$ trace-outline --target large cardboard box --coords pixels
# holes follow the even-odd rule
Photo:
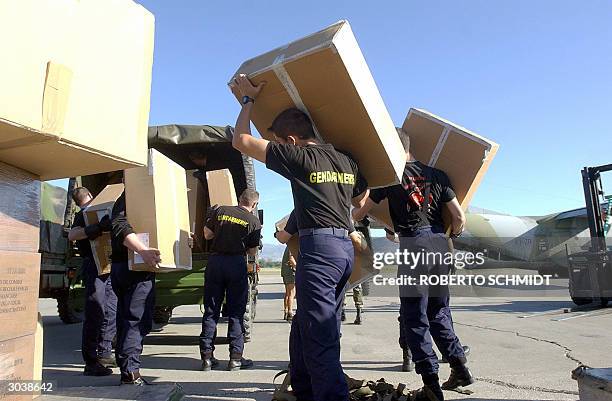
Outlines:
[[[31,252],[39,252],[40,198],[41,184],[37,177],[25,171],[0,162],[0,250],[5,250]]]
[[[219,170],[215,170],[206,172],[210,205],[229,206],[236,206],[238,202],[236,194],[232,175],[229,169],[223,169]]]
[[[143,242],[149,246],[160,250],[162,260],[158,268],[152,269],[145,264],[137,253],[130,252],[129,259],[129,266],[130,270],[164,272],[180,269],[190,270],[192,266],[192,254],[189,245],[189,235],[190,231],[185,170],[173,161],[154,149],[149,149],[148,166],[129,169],[124,172],[126,207],[126,213],[128,220],[137,234]]]
[[[96,196],[85,210],[83,214],[86,225],[96,224],[106,215],[111,216],[113,207],[116,201],[124,191],[124,184],[114,184],[107,186]],[[112,262],[111,259],[112,248],[110,232],[105,232],[97,238],[90,242],[94,259],[99,275],[110,274]]]
[[[194,174],[198,170],[188,170],[186,173],[186,178],[188,203],[190,227],[191,231],[195,234],[196,239],[194,245],[194,252],[200,252],[202,251],[201,247],[203,239],[203,232],[207,208],[207,196],[205,186]]]
[[[29,335],[10,339],[4,341],[0,341],[0,383],[0,399],[3,401],[19,401],[32,400],[35,395],[14,395],[7,392],[7,383],[2,381],[29,381],[33,380],[34,372],[34,359],[35,337],[34,333]]]
[[[444,171],[449,178],[462,208],[466,210],[498,150],[499,145],[492,141],[431,113],[420,109],[410,109],[402,128],[409,136],[412,155],[421,162]],[[390,228],[393,228],[388,209],[388,204],[386,200],[371,210],[370,214],[380,223]],[[449,216],[444,216],[448,227]]]
[[[375,268],[373,264],[374,260],[373,251],[369,246],[363,233],[355,231],[350,234],[350,236],[354,249],[354,263],[347,290],[349,290],[358,285],[370,279],[380,273],[380,269]]]
[[[35,253],[0,251],[0,341],[16,337],[33,334],[36,327],[36,318],[38,307],[38,300],[40,265],[40,253]]]
[[[283,110],[292,107],[300,108],[311,117],[317,131],[324,140],[349,153],[356,159],[362,172],[371,186],[381,186],[399,182],[405,162],[405,156],[395,128],[348,22],[340,21],[327,28],[247,61],[242,64],[230,82],[239,74],[246,74],[254,84],[266,81],[266,85],[254,104],[252,118],[254,125],[264,138],[273,139],[268,129],[274,118]]]
[[[0,37],[11,39],[3,42],[2,52],[4,56],[0,68],[0,160],[36,174],[44,180],[123,169],[130,166],[146,164],[147,134],[153,52],[154,18],[144,7],[130,0],[22,0],[0,2]]]
[[[365,236],[361,233],[357,231],[353,231],[350,236],[354,249],[354,259],[353,270],[349,279],[347,291],[373,277],[381,271],[373,267],[373,252],[367,243]],[[293,256],[297,259],[299,252],[299,237],[297,234],[292,236],[286,245]],[[279,231],[283,230],[290,216],[288,215],[275,223],[275,228]]]

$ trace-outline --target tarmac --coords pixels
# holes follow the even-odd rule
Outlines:
[[[608,314],[612,309],[571,311],[573,306],[566,289],[557,291],[544,297],[456,297],[452,299],[454,324],[462,343],[470,346],[469,366],[478,381],[468,388],[474,392],[470,395],[446,391],[444,396],[449,400],[578,400],[577,382],[571,378],[571,371],[581,364],[593,367],[611,366],[612,322]],[[222,362],[220,370],[201,372],[198,346],[201,318],[200,306],[177,307],[169,324],[156,330],[146,337],[141,372],[146,379],[159,386],[154,389],[160,399],[177,399],[177,389],[183,391],[185,400],[230,400],[235,401],[270,400],[274,387],[272,381],[275,373],[287,368],[289,324],[282,320],[283,288],[279,274],[261,274],[253,340],[245,346],[245,356],[255,360],[255,366],[249,370],[230,372],[223,370],[228,358],[227,345],[217,345],[216,355]],[[401,373],[401,351],[398,345],[398,317],[399,299],[391,297],[367,296],[363,325],[353,325],[355,314],[351,298],[347,297],[347,320],[342,327],[342,361],[346,373],[355,378],[370,380],[383,378],[392,383],[404,383],[410,388],[420,388],[420,378],[413,372]],[[82,375],[82,362],[80,348],[81,324],[65,325],[58,319],[55,300],[43,299],[39,304],[44,324],[44,380],[56,381],[54,393],[43,396],[42,400],[96,400],[159,399],[151,396],[153,387],[137,394],[127,386],[118,386],[119,373],[106,377],[87,377]],[[448,365],[441,364],[440,376],[444,380],[449,374]],[[560,290],[567,284],[567,280],[559,279],[555,281]],[[220,323],[219,336],[226,332],[226,323]]]

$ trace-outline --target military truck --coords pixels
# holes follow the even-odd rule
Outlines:
[[[233,127],[181,125],[150,126],[148,138],[149,147],[154,148],[195,174],[204,188],[205,198],[200,206],[205,212],[210,206],[205,172],[227,168],[232,174],[235,191],[237,195],[247,188],[256,189],[254,165],[251,158],[242,154],[234,149],[231,144],[233,133]],[[68,195],[67,199],[63,224],[41,221],[41,245],[42,258],[40,296],[56,298],[58,302],[58,312],[63,322],[69,324],[81,321],[84,299],[84,288],[80,270],[81,258],[74,246],[68,243],[66,235],[77,209]],[[211,243],[205,240],[200,233],[196,233],[196,244],[193,254],[193,270],[156,274],[156,305],[154,315],[155,323],[163,325],[171,318],[173,309],[181,305],[195,305],[203,303],[204,273]],[[245,339],[250,341],[253,331],[253,324],[256,312],[258,273],[257,268],[249,270],[249,295],[245,320]],[[68,194],[76,186],[82,185],[88,188],[94,197],[107,185],[108,174],[104,173],[90,176],[70,178]],[[254,211],[263,223],[263,210]]]

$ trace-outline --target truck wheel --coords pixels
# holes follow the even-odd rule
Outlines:
[[[255,312],[254,293],[253,289],[251,285],[249,285],[249,289],[248,300],[246,307],[243,321],[244,333],[244,342],[250,342],[252,338],[254,326]]]
[[[161,325],[168,325],[169,321],[172,316],[173,307],[169,306],[155,306],[153,314],[153,319],[154,323]]]
[[[57,297],[57,307],[59,316],[61,320],[64,324],[72,324],[79,323],[83,321],[83,310],[75,306],[74,298],[74,294],[71,293],[69,289],[65,289]]]

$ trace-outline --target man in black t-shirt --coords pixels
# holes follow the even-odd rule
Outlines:
[[[293,193],[295,212],[299,233],[300,250],[296,272],[297,311],[292,323],[290,338],[290,363],[291,385],[297,399],[321,401],[348,401],[348,388],[340,362],[340,313],[344,296],[344,288],[352,270],[354,251],[348,232],[351,226],[350,205],[361,206],[367,194],[367,183],[360,174],[356,163],[351,157],[335,149],[332,145],[321,143],[317,138],[311,121],[307,114],[295,108],[285,110],[275,118],[269,130],[274,134],[275,142],[253,137],[250,132],[250,117],[253,103],[263,87],[262,83],[256,87],[243,75],[239,75],[234,82],[233,92],[242,100],[242,108],[236,123],[233,146],[240,151],[266,164],[266,167],[278,173],[290,181]]]
[[[387,198],[395,233],[399,234],[400,244],[400,251],[437,255],[442,257],[432,257],[433,262],[420,264],[416,266],[398,265],[398,273],[418,280],[421,275],[447,275],[451,267],[444,263],[445,253],[449,252],[448,243],[444,233],[443,208],[447,209],[451,217],[451,236],[461,235],[465,221],[465,217],[446,174],[440,170],[428,166],[414,159],[409,152],[409,137],[403,131],[398,131],[408,157],[401,184],[383,188],[373,189],[363,207],[353,209],[353,218],[358,221],[364,218],[374,204]],[[422,376],[424,385],[416,399],[436,399],[443,401],[442,389],[450,389],[471,384],[475,381],[466,365],[465,353],[454,331],[449,303],[449,291],[447,286],[407,285],[400,288],[400,318],[404,331],[404,339],[411,351],[415,364],[416,372]],[[438,358],[433,350],[432,337],[441,352],[451,365],[451,377],[440,387],[438,375]]]
[[[258,219],[253,213],[259,200],[259,195],[255,190],[247,189],[239,196],[239,206],[221,206],[213,210],[208,217],[204,229],[204,237],[208,240],[212,240],[211,251],[205,272],[204,293],[204,312],[200,337],[200,351],[203,362],[202,370],[209,371],[219,363],[213,355],[214,349],[214,339],[222,305],[225,297],[228,319],[228,334],[230,357],[227,370],[234,371],[250,367],[254,362],[243,357],[244,343],[244,316],[248,299],[248,286],[247,259],[254,261],[261,237],[261,225]]]
[[[82,354],[85,364],[84,375],[91,376],[104,376],[112,374],[110,367],[116,367],[115,359],[112,354],[112,341],[116,331],[116,318],[117,298],[112,287],[110,274],[99,275],[93,256],[90,242],[96,239],[104,232],[111,231],[111,224],[109,216],[104,216],[98,223],[87,226],[83,214],[93,199],[88,189],[83,187],[73,189],[72,198],[81,210],[76,213],[72,227],[68,235],[69,241],[76,241],[80,255],[83,259],[81,270],[84,278],[86,295],[85,299],[84,318],[82,330]]]
[[[150,248],[139,239],[129,221],[126,211],[126,205],[125,192],[114,203],[111,215],[112,227],[111,237],[112,247],[111,259],[112,263],[111,272],[113,288],[118,297],[117,318],[117,340],[115,354],[121,375],[120,379],[121,384],[141,386],[148,384],[141,376],[139,370],[141,364],[140,357],[143,349],[144,337],[150,332],[153,322],[153,310],[155,303],[155,273],[148,271],[133,271],[129,269],[128,260],[129,250],[138,253],[145,263],[154,269],[161,261],[160,252],[154,248]]]

